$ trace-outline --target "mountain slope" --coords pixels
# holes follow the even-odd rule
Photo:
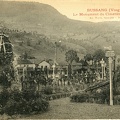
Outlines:
[[[23,29],[27,30],[31,29],[31,31],[34,30],[38,32],[44,33],[47,34],[60,34],[58,35],[65,33],[73,33],[78,32],[82,33],[90,30],[92,26],[93,28],[95,24],[94,24],[90,22],[81,22],[73,20],[68,19],[67,17],[61,14],[55,9],[49,5],[37,3],[35,2],[8,2],[10,1],[5,2],[1,1],[0,4],[0,18],[2,21],[6,21],[10,27],[15,28]]]
[[[62,41],[61,46],[58,51],[58,54],[61,54],[60,58],[64,56],[63,53],[60,52],[62,47],[67,50],[70,49],[74,49],[78,51],[78,54],[83,55],[83,54],[92,53],[97,49],[106,46],[112,45],[116,53],[119,54],[120,49],[120,45],[119,41],[120,37],[120,27],[119,22],[106,22],[96,23],[80,21],[68,19],[68,18],[60,13],[55,9],[49,5],[33,2],[18,2],[0,1],[0,25],[4,27],[8,28],[14,31],[18,31],[17,30],[28,33],[37,34],[35,35],[31,35],[27,34],[22,39],[21,34],[19,31],[17,37],[11,37],[14,39],[20,41],[23,39],[27,41],[27,39],[32,42],[34,41],[36,44],[40,38],[39,37],[35,37],[36,35],[40,35],[44,34],[48,39],[45,46],[45,50],[43,49],[44,44],[40,50],[39,47],[41,46],[31,46],[24,46],[24,45],[20,47],[14,40],[13,44],[14,43],[16,47],[15,48],[16,51],[22,53],[23,51],[28,49],[28,50],[32,49],[34,50],[33,54],[39,55],[43,58],[47,57],[45,56],[50,56],[50,58],[54,58],[54,42],[61,40]],[[49,44],[47,44],[48,42],[49,40]],[[48,45],[52,44],[52,46]]]

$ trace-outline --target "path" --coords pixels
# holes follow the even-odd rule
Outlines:
[[[119,105],[113,106],[99,104],[87,103],[76,103],[70,102],[70,99],[68,98],[61,98],[63,99],[54,100],[50,101],[50,110],[48,112],[36,115],[27,116],[24,118],[29,119],[116,119],[114,118],[120,119],[120,107]]]

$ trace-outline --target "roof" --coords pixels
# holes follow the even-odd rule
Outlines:
[[[55,63],[54,62],[52,59],[44,60],[46,59],[43,60],[39,60],[37,59],[33,61],[37,64],[39,64],[45,61],[46,62],[50,64],[51,66]],[[57,62],[56,66],[68,66],[68,63],[65,61],[58,61],[57,59]],[[73,61],[72,65],[75,66],[81,66],[82,64],[83,63],[78,63]]]
[[[57,66],[67,66],[69,64],[65,61],[58,62],[57,60],[56,65]],[[54,61],[52,60],[43,60],[39,62],[39,64],[43,62],[44,61],[48,63],[52,66],[54,63]]]
[[[45,61],[46,62],[50,64],[51,65],[53,65],[53,61],[51,60],[41,59],[43,60],[36,58],[38,59],[34,59],[34,62],[37,64],[39,64]]]
[[[26,59],[22,60],[18,60],[18,62],[17,60],[18,64],[33,64],[30,60]]]

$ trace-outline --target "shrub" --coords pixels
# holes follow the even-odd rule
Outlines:
[[[32,112],[36,113],[43,112],[48,110],[49,105],[48,101],[47,101],[43,99],[38,98],[38,99],[30,101],[28,105],[30,108]]]
[[[100,92],[96,92],[96,90],[93,94],[92,92],[92,97],[94,98],[96,103],[101,103],[102,104],[106,102],[109,103],[109,96],[110,94],[108,86],[107,88],[102,89],[102,91]]]
[[[47,85],[44,90],[44,93],[48,95],[52,94],[53,93],[53,89],[52,86],[48,85]]]
[[[18,102],[12,99],[9,99],[9,100],[6,104],[3,110],[4,112],[5,113],[11,116],[11,115],[18,114],[31,114],[29,113],[33,112],[31,108],[31,105],[28,103],[30,102],[23,99]]]
[[[18,114],[31,114],[29,113],[33,112],[29,103],[30,103],[30,102],[24,99],[21,99],[18,103],[18,109],[17,110]]]
[[[86,93],[76,93],[70,96],[71,100],[71,101],[78,102],[85,102],[89,99],[89,95]]]
[[[66,85],[63,89],[64,92],[69,92],[68,86],[67,88]]]
[[[93,93],[92,99],[93,97],[96,103],[101,103],[99,104],[105,103],[105,99],[107,99],[105,95],[106,94],[100,93],[95,93],[94,95]]]
[[[76,102],[77,96],[79,95],[76,94],[74,94],[70,96],[71,100],[71,101]]]
[[[7,102],[10,96],[9,92],[5,89],[0,93],[0,104],[1,106],[5,106],[5,105]]]
[[[115,104],[119,105],[120,103],[120,95],[116,95],[115,97],[114,95],[114,104]]]
[[[9,99],[9,101],[8,101],[3,109],[3,112],[11,116],[11,115],[19,113],[18,112],[17,108],[19,107],[19,106],[17,102],[15,100]]]
[[[12,98],[10,99],[17,101],[15,102],[19,102],[22,98],[22,93],[19,91],[12,91],[10,94],[9,98]]]
[[[59,86],[54,86],[54,88],[53,88],[55,93],[60,93],[61,90]]]
[[[27,114],[34,113],[43,112],[47,110],[49,106],[49,102],[43,99],[42,95],[36,92],[36,93],[29,91],[20,92],[18,91],[14,91],[7,93],[9,92],[5,92],[7,94],[3,94],[4,92],[4,90],[0,95],[2,99],[0,99],[1,101],[1,105],[2,105],[0,113],[3,114],[5,113],[11,116],[11,115],[18,114]],[[4,102],[2,101],[5,100]]]
[[[26,90],[28,91],[24,91],[22,92],[22,96],[25,100],[29,101],[34,98],[35,100],[36,98],[36,93],[35,95],[34,91]],[[37,95],[37,97],[38,97],[38,96]]]

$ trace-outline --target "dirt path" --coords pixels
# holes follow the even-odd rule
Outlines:
[[[50,110],[48,112],[36,115],[27,116],[24,118],[29,119],[116,119],[114,118],[120,119],[120,108],[119,104],[118,106],[111,106],[98,104],[86,103],[74,103],[70,102],[70,99],[68,98],[63,98],[61,99],[50,101]]]

